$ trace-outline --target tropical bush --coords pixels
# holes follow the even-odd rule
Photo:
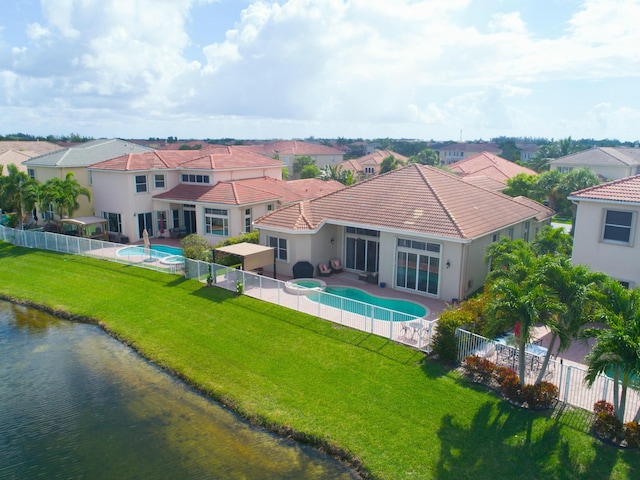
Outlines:
[[[484,383],[488,383],[494,376],[494,371],[496,367],[495,363],[487,359],[472,355],[467,357],[466,358],[463,367],[464,371],[471,377]]]
[[[187,258],[208,262],[212,261],[211,247],[207,240],[201,236],[196,234],[191,234],[181,239],[180,246],[182,250],[182,255]]]
[[[632,421],[624,424],[624,438],[628,446],[636,448],[640,447],[640,423]]]
[[[622,437],[623,429],[623,425],[616,416],[614,406],[605,401],[599,401],[594,404],[594,412],[595,416],[594,423],[594,429],[597,435],[604,439],[612,441],[616,441]]]

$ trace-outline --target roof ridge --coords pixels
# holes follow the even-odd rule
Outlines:
[[[464,238],[466,238],[464,231],[460,227],[457,221],[451,212],[449,208],[447,208],[441,197],[433,187],[428,179],[424,173],[424,169],[429,166],[424,165],[420,166],[423,168],[418,167],[419,164],[413,164],[418,171],[426,186],[431,192],[436,200],[443,210],[453,223],[457,232]],[[448,173],[442,170],[440,170],[441,173],[452,176],[457,180],[461,180],[456,176]],[[436,169],[434,166],[430,168]]]

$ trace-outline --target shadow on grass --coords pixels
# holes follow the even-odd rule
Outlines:
[[[28,254],[34,251],[33,249],[22,247],[16,246],[10,243],[4,241],[0,241],[0,258],[20,257]],[[56,252],[50,252],[46,251],[44,252],[60,255]]]
[[[487,402],[480,407],[469,424],[461,423],[454,414],[444,416],[437,433],[442,447],[437,465],[435,478],[450,479],[472,478],[477,479],[492,478],[547,479],[638,478],[637,473],[640,462],[636,452],[619,450],[606,446],[595,440],[584,442],[588,431],[585,415],[571,409],[544,413],[525,410],[504,401],[497,404]],[[626,475],[611,475],[616,468],[620,472],[636,472]],[[627,465],[615,465],[621,462]]]

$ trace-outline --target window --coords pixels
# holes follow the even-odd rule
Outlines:
[[[252,220],[252,210],[251,208],[247,208],[246,210],[245,208],[244,227],[244,232],[247,233],[251,232]]]
[[[367,236],[380,237],[380,233],[379,231],[361,228],[353,227],[347,227],[346,229],[347,233],[352,234],[363,235]]]
[[[224,209],[205,208],[205,228],[207,234],[225,236],[229,236],[228,214],[228,210]]]
[[[274,204],[268,204],[266,208],[267,212],[270,212],[274,210]]]
[[[31,179],[35,179],[36,178],[35,174],[35,170],[31,168],[28,168],[27,171],[28,175]]]
[[[106,212],[102,212],[102,217],[108,220],[108,231],[115,233],[121,233],[122,231],[121,214],[117,213]]]
[[[154,188],[157,189],[164,189],[166,185],[165,176],[164,174],[154,174]]]
[[[287,261],[288,257],[287,256],[287,239],[280,238],[274,237],[268,237],[268,246],[269,246],[275,249],[275,256],[277,260]]]
[[[88,173],[89,181],[89,185],[91,186],[93,185],[92,176],[92,171],[89,171]]]
[[[135,178],[135,189],[136,193],[142,193],[147,192],[147,180],[146,175],[136,175]]]
[[[53,220],[55,219],[54,214],[54,207],[53,203],[49,203],[49,204],[46,211],[45,212],[41,212],[43,216],[43,220]]]
[[[510,240],[514,240],[514,227],[509,227],[508,230],[508,236]]]
[[[366,166],[368,167],[364,167],[364,173],[368,175],[372,175],[375,173],[375,169],[374,167]]]
[[[530,226],[530,221],[526,221],[524,225],[524,233],[523,237],[526,242],[530,241],[529,240]]]
[[[209,184],[210,182],[210,175],[194,174],[182,174],[181,179],[182,183],[188,183]]]
[[[633,219],[633,212],[623,211],[607,210],[606,212],[603,236],[604,241],[626,244],[630,244]]]

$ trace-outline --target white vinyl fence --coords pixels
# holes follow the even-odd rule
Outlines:
[[[315,316],[342,325],[387,338],[413,347],[423,351],[429,352],[436,321],[430,321],[399,312],[338,296],[315,289],[293,288],[288,287],[286,282],[261,275],[216,264],[187,259],[182,263],[171,263],[161,258],[155,258],[145,254],[123,255],[122,250],[132,246],[53,233],[30,230],[18,230],[0,226],[0,240],[20,246],[103,259],[163,272],[183,275],[187,278],[205,282],[211,268],[215,286],[236,292],[240,281],[246,295]]]
[[[551,358],[544,379],[558,387],[560,401],[592,412],[595,401],[605,400],[613,405],[614,381],[606,375],[599,375],[594,384],[589,388],[585,382],[586,369],[573,365],[564,364],[562,359]],[[458,341],[458,359],[461,363],[468,355],[481,356],[499,365],[504,365],[518,371],[517,349],[512,347],[461,329],[457,329],[456,334]],[[628,387],[625,414],[625,421],[633,420],[640,406],[640,391]],[[527,354],[526,359],[526,383],[534,383],[537,379],[539,370],[542,364],[542,358]]]

